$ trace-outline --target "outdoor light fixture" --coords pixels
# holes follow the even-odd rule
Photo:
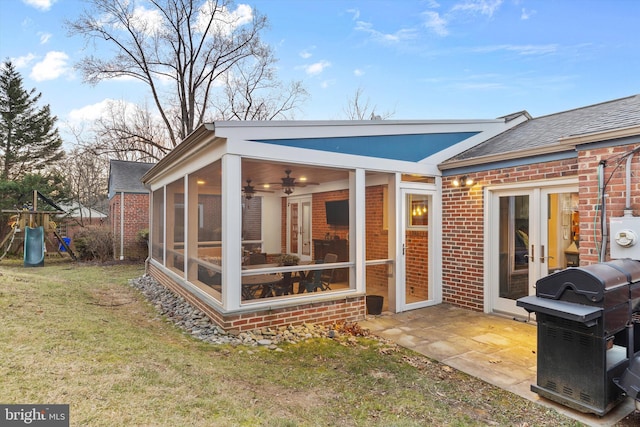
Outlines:
[[[454,178],[451,184],[455,187],[470,187],[474,184],[474,180],[467,176],[465,175],[458,178]]]

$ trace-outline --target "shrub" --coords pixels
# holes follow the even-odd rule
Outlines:
[[[74,235],[75,245],[79,259],[86,261],[94,260],[102,262],[113,259],[113,236],[108,228],[99,226],[86,226]]]

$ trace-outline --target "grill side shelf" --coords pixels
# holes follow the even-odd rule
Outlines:
[[[582,323],[589,327],[597,324],[597,319],[603,316],[603,309],[600,307],[590,306],[557,300],[548,299],[535,296],[527,296],[517,300],[516,305],[523,308],[529,312],[536,312],[554,316],[568,320],[575,321]]]

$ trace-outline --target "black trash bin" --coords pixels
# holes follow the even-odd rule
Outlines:
[[[367,314],[374,315],[379,315],[382,313],[383,301],[383,296],[375,295],[367,295],[366,298]]]

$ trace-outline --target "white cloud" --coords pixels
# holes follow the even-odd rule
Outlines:
[[[479,13],[491,17],[498,8],[502,4],[503,0],[467,0],[453,6],[452,11],[462,11],[474,13]]]
[[[311,57],[312,55],[312,53],[307,49],[303,49],[299,54],[300,57],[304,59],[307,59]],[[316,48],[314,47],[310,48],[312,49]]]
[[[95,104],[85,106],[79,109],[75,109],[70,111],[68,117],[69,121],[74,124],[78,124],[82,122],[88,122],[93,121],[97,119],[102,116],[108,110],[111,103],[116,101],[109,99],[104,100]]]
[[[31,6],[39,10],[44,11],[48,11],[51,7],[57,0],[23,0],[23,1],[26,5]]]
[[[39,33],[38,33],[40,37],[40,44],[46,44],[51,39],[52,35],[51,33],[45,33],[41,32]]]
[[[109,111],[116,109],[116,110],[133,114],[138,107],[134,104],[126,101],[107,98],[100,102],[82,107],[82,108],[71,110],[68,115],[68,120],[70,124],[76,126],[81,124],[84,122],[92,122],[109,114]]]
[[[355,69],[353,73],[354,73],[354,76],[359,77],[363,76],[365,73],[365,71],[361,69]]]
[[[34,54],[30,53],[29,54],[24,56],[13,58],[11,58],[11,61],[16,68],[19,69],[27,67],[36,57]]]
[[[536,10],[528,10],[528,11],[524,8],[522,8],[521,19],[522,20],[527,20],[531,17],[536,14]]]
[[[440,36],[446,36],[449,32],[447,28],[448,21],[440,16],[439,12],[429,11],[426,11],[422,14],[425,18],[424,26],[429,29],[435,33]]]
[[[39,81],[53,80],[68,72],[69,70],[67,63],[69,58],[66,53],[58,51],[49,51],[42,61],[35,64],[30,75],[30,77],[36,81],[41,82]]]
[[[204,32],[213,12],[215,13],[213,22],[210,30],[217,34],[229,35],[237,28],[253,21],[253,11],[250,5],[243,4],[239,4],[235,11],[230,11],[226,8],[220,8],[218,1],[208,0],[200,8],[196,26],[197,31]]]
[[[359,9],[348,9],[347,12],[352,14],[353,15],[352,19],[355,20],[359,19],[360,15],[360,13]]]
[[[324,60],[305,66],[305,72],[310,76],[314,76],[320,74],[327,68],[331,66],[331,63],[325,60]]]
[[[326,89],[330,87],[331,86],[335,85],[336,81],[333,79],[329,79],[331,80],[326,80],[322,81],[320,85],[322,89]]]
[[[357,21],[355,29],[369,34],[373,40],[384,43],[396,43],[401,41],[415,38],[416,31],[411,29],[401,29],[393,33],[383,33],[374,29],[372,24],[367,22],[361,21]]]
[[[131,19],[132,27],[147,34],[156,34],[162,31],[163,27],[163,19],[159,10],[153,10],[147,9],[142,6],[137,6],[134,11]]]
[[[540,55],[558,52],[558,44],[534,45],[506,45],[498,45],[479,47],[474,49],[475,52],[482,53],[504,51],[514,52],[520,55]]]

